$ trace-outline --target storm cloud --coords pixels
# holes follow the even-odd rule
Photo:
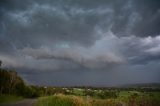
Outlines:
[[[54,0],[6,0],[0,2],[0,58],[3,62],[3,67],[8,67],[16,69],[24,79],[30,83],[38,84],[61,85],[84,85],[103,86],[120,84],[131,83],[145,83],[160,82],[160,39],[160,2],[157,0],[152,1],[150,0],[106,0]]]

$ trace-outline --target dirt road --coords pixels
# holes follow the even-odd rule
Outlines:
[[[4,104],[0,104],[0,106],[33,106],[36,101],[36,99],[28,99],[14,103]]]

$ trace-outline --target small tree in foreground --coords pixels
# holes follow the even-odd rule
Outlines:
[[[2,63],[1,59],[0,62],[0,68],[2,64]]]

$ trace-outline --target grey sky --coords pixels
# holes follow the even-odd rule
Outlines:
[[[13,0],[1,0],[0,5],[0,58],[3,62],[3,67],[9,67],[17,70],[17,71],[27,82],[35,84],[46,85],[57,85],[61,86],[65,85],[67,86],[82,85],[105,86],[132,83],[149,83],[156,82],[160,83],[160,4],[160,0],[79,0]]]

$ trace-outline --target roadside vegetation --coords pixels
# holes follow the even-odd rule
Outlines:
[[[13,95],[0,95],[0,103],[10,103],[22,100],[25,99],[21,96]]]
[[[82,89],[83,97],[82,95],[80,96],[60,94],[56,94],[51,96],[41,97],[38,100],[36,106],[160,106],[160,92],[149,92],[131,91],[120,91],[118,94],[116,90],[116,92],[117,96],[116,97],[112,95],[111,94],[107,95],[107,93],[101,93],[108,96],[102,97],[93,94],[91,95],[86,95],[84,91],[84,89]],[[93,92],[91,93],[96,93],[100,91],[98,90],[92,90]],[[78,89],[77,87],[78,92],[80,91],[79,87]],[[104,89],[103,91],[105,91]]]

